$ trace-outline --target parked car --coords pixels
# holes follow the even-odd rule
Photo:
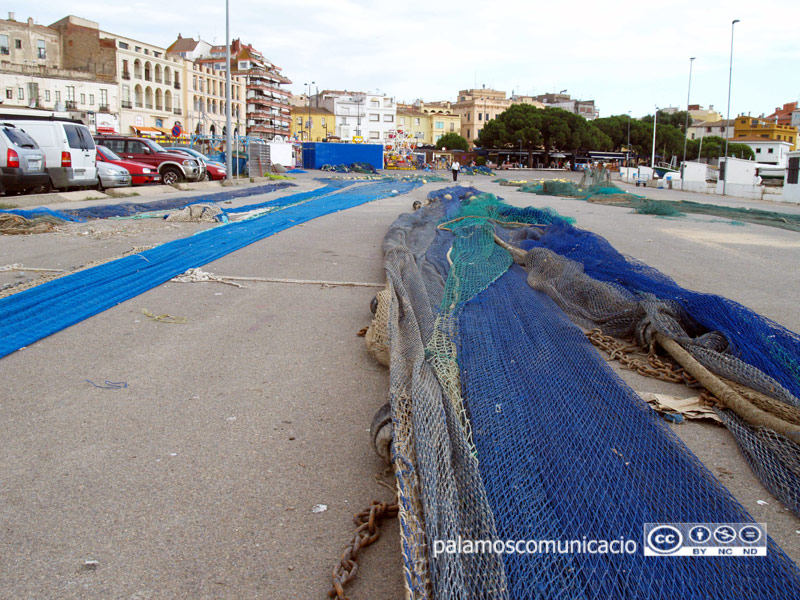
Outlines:
[[[225,164],[210,158],[195,149],[187,147],[171,146],[165,148],[166,150],[183,152],[196,159],[203,162],[206,168],[206,179],[211,180],[221,180],[226,178],[227,174],[227,169]]]
[[[95,144],[88,128],[80,122],[58,117],[28,117],[13,116],[14,118],[3,119],[35,140],[40,149],[44,152],[49,180],[45,186],[50,189],[62,189],[95,187],[98,182],[95,160],[96,156]]]
[[[170,185],[184,181],[198,181],[205,177],[205,170],[204,165],[182,153],[169,152],[154,141],[146,138],[139,138],[116,135],[99,135],[95,138],[97,143],[106,147],[125,160],[132,160],[146,164],[157,169],[161,177],[163,183]]]
[[[31,192],[46,185],[50,179],[47,173],[44,152],[40,149],[33,138],[10,123],[1,123],[0,128],[0,193],[15,192]]]
[[[130,172],[123,167],[106,162],[98,161],[97,167],[99,182],[96,187],[101,191],[106,188],[125,187],[130,186],[132,181]]]
[[[157,169],[147,164],[129,160],[124,160],[114,152],[102,145],[97,145],[97,161],[99,165],[102,162],[122,167],[128,170],[132,179],[132,185],[142,185],[150,183],[157,183],[161,181],[161,177]]]

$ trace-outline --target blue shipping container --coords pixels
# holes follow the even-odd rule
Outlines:
[[[304,142],[302,146],[303,150],[303,167],[307,169],[320,169],[324,164],[337,165],[342,164],[349,165],[356,162],[371,164],[375,169],[383,169],[383,146],[379,144],[324,143],[320,142]]]

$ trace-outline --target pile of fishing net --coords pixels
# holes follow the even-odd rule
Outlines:
[[[46,214],[40,214],[27,217],[17,214],[5,212],[0,212],[0,234],[5,235],[22,235],[44,233],[52,231],[60,224],[65,220]]]
[[[492,170],[485,166],[482,165],[473,167],[469,166],[461,166],[461,172],[466,175],[475,175],[494,176],[495,174]]]
[[[382,245],[390,299],[388,313],[391,409],[394,426],[393,462],[398,484],[405,579],[410,598],[580,598],[584,599],[771,598],[800,597],[800,571],[770,538],[766,557],[646,558],[642,552],[644,523],[751,523],[752,517],[665,424],[662,418],[619,378],[587,339],[582,328],[596,328],[607,334],[689,364],[714,391],[717,412],[766,488],[800,516],[800,337],[730,300],[683,289],[660,272],[620,255],[603,238],[579,229],[550,209],[514,208],[473,188],[455,187],[434,191],[427,206],[396,219]],[[457,541],[582,540],[635,540],[637,552],[602,555],[584,551],[478,552],[448,551]]]

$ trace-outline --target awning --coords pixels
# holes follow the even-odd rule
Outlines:
[[[131,128],[139,134],[150,135],[162,135],[163,131],[156,128],[151,127],[137,126],[131,126]]]

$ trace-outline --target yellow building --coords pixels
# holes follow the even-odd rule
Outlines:
[[[308,141],[321,142],[335,136],[336,128],[334,114],[326,108],[313,106],[303,106],[291,105],[291,117],[290,134],[292,139],[298,141]],[[309,134],[309,117],[310,119],[310,137]]]
[[[474,146],[474,142],[485,124],[496,117],[512,105],[512,100],[506,97],[506,92],[483,88],[458,91],[458,101],[452,104],[453,111],[460,116],[461,135],[469,142],[470,146]]]
[[[462,136],[461,129],[462,119],[450,102],[446,101],[425,103],[419,100],[414,106],[416,109],[429,117],[427,135],[428,143],[433,145],[444,135],[450,133],[456,133]]]
[[[405,136],[412,135],[415,140],[417,145],[430,145],[434,143],[431,138],[430,117],[413,105],[398,104],[396,118],[398,135],[401,130]]]
[[[741,137],[750,140],[758,139],[790,142],[791,146],[790,151],[794,151],[797,147],[798,128],[787,125],[779,125],[773,121],[769,121],[763,118],[752,117],[745,115],[740,115],[735,120],[733,137],[730,141],[738,141]]]

